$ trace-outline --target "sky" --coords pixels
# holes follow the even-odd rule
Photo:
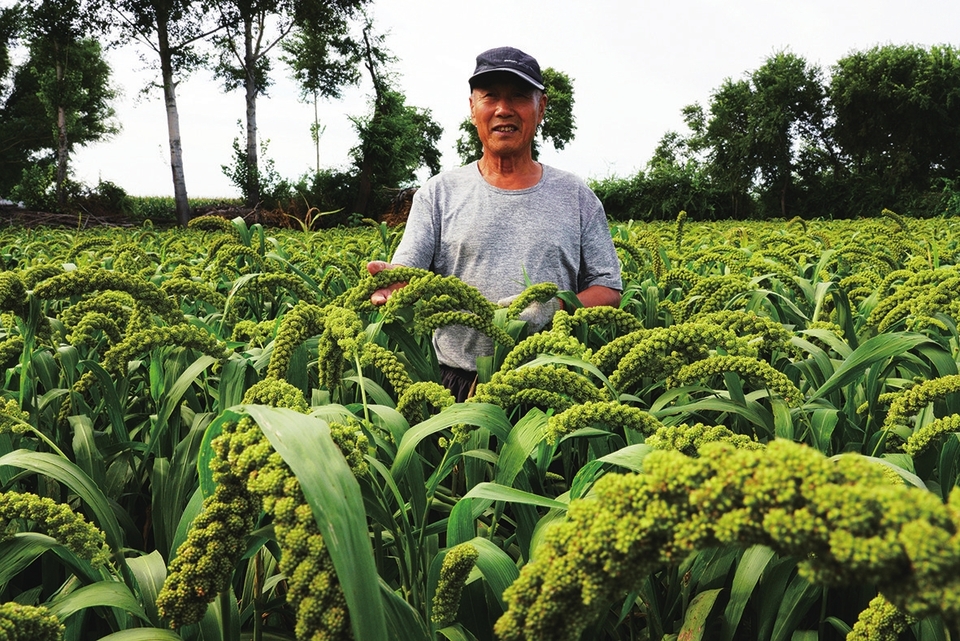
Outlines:
[[[481,3],[452,0],[373,0],[369,13],[397,62],[392,69],[409,105],[428,109],[445,131],[439,143],[445,169],[460,164],[454,149],[460,123],[468,113],[468,83],[478,52],[498,46],[514,46],[536,57],[542,67],[551,67],[570,76],[574,84],[575,139],[560,152],[544,145],[539,159],[589,179],[632,176],[645,166],[665,132],[685,130],[680,109],[695,102],[708,105],[711,94],[726,78],[742,79],[779,51],[789,51],[826,70],[849,53],[889,44],[960,45],[960,3],[949,0],[817,0],[786,2],[754,0],[521,0]],[[121,96],[114,105],[123,131],[112,139],[79,149],[71,161],[74,177],[92,186],[101,180],[114,182],[136,197],[173,195],[165,112],[159,89],[143,96],[141,88],[158,77],[141,64],[134,46],[106,52]],[[243,92],[225,93],[208,72],[199,71],[180,83],[177,91],[187,192],[190,197],[223,198],[240,196],[220,167],[232,162],[232,141],[242,137]],[[315,171],[317,150],[310,136],[314,105],[303,102],[285,64],[276,62],[269,95],[258,100],[258,130],[279,175],[291,180]],[[343,100],[320,102],[320,168],[345,168],[357,139],[349,117],[368,114],[372,87],[367,76],[358,87],[346,90]]]

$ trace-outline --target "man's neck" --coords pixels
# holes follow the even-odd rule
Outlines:
[[[524,189],[535,186],[542,177],[543,169],[541,164],[533,160],[531,156],[526,156],[520,159],[495,157],[491,155],[484,155],[478,163],[478,168],[483,178],[491,185],[500,189],[515,190]]]

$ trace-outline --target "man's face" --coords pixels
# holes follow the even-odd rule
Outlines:
[[[475,86],[470,97],[471,120],[476,127],[485,152],[504,158],[529,153],[537,128],[543,117],[546,104],[546,95],[510,73],[494,73]]]

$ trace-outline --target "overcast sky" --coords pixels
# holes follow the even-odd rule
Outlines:
[[[479,51],[498,46],[516,46],[537,58],[541,66],[565,72],[574,80],[576,139],[559,153],[545,147],[540,159],[590,179],[631,175],[647,163],[664,132],[685,128],[679,110],[695,101],[706,105],[712,92],[727,78],[739,78],[761,66],[770,55],[786,49],[826,69],[847,54],[885,44],[960,45],[960,3],[948,0],[818,0],[795,2],[748,0],[591,0],[519,0],[481,3],[452,0],[373,0],[371,12],[397,62],[395,69],[408,104],[429,109],[445,131],[440,143],[445,169],[459,164],[454,148],[459,124],[467,113],[468,79]],[[134,195],[173,195],[165,115],[159,91],[142,98],[139,89],[154,76],[142,67],[131,49],[108,52],[122,96],[115,105],[123,130],[116,138],[81,149],[72,160],[76,178],[93,185],[100,179],[115,182]],[[231,160],[233,139],[240,136],[244,105],[241,91],[225,94],[207,72],[197,72],[179,86],[178,96],[187,191],[191,197],[234,197],[240,195],[220,169]],[[314,106],[302,102],[285,66],[277,62],[270,94],[257,102],[260,138],[269,140],[267,154],[283,177],[293,179],[314,170],[317,154],[309,133]],[[367,114],[371,85],[366,77],[358,88],[348,91],[343,101],[320,103],[320,120],[325,129],[320,146],[321,167],[342,167],[348,164],[348,151],[357,141],[348,117]]]

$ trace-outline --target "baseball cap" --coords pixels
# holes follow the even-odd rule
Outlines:
[[[544,90],[543,80],[538,62],[531,56],[515,48],[509,47],[500,47],[488,50],[478,55],[476,59],[476,68],[469,80],[471,87],[478,76],[493,72],[510,72],[520,77],[538,89]]]

